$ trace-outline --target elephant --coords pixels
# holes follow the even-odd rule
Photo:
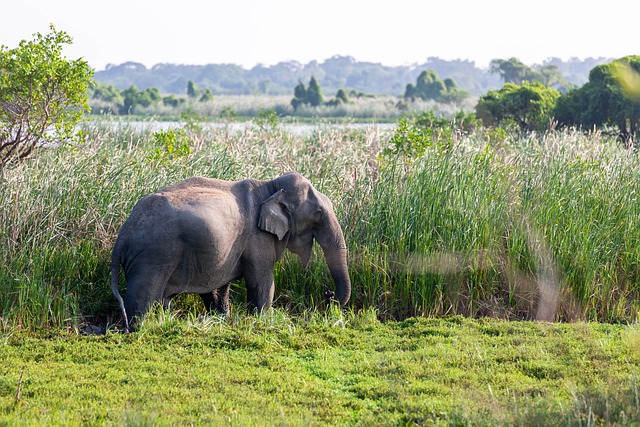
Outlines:
[[[334,297],[343,306],[350,300],[351,284],[347,264],[347,249],[343,233],[329,198],[315,189],[309,180],[297,172],[290,172],[267,182],[251,179],[231,181],[195,176],[143,197],[135,206],[120,230],[112,251],[111,287],[120,307],[125,332],[134,329],[135,320],[145,314],[153,303],[168,303],[172,296],[181,293],[199,293],[208,309],[229,315],[229,284],[241,278],[245,280],[248,308],[252,311],[261,311],[270,307],[274,297],[274,265],[282,256],[285,249],[297,254],[306,269],[310,259],[314,240],[320,245],[335,285],[335,293],[328,290],[328,297]],[[120,266],[124,271],[127,285],[124,300],[117,289]]]

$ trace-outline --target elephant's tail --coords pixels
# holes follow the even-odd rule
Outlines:
[[[120,262],[118,256],[114,254],[112,259],[111,282],[111,287],[112,291],[118,302],[123,316],[123,324],[125,332],[128,333],[129,331],[129,324],[128,319],[125,308],[123,299],[119,292],[118,287],[118,279],[120,267]]]

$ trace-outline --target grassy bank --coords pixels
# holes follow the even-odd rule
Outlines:
[[[149,317],[136,335],[111,334],[87,337],[74,334],[29,333],[9,328],[0,328],[0,425],[394,425],[489,425],[550,426],[636,425],[640,420],[638,393],[640,373],[640,330],[635,326],[575,323],[569,324],[472,320],[460,317],[408,319],[404,321],[379,323],[375,311],[306,313],[296,317],[278,310],[265,316],[233,315],[229,321],[187,313],[179,320],[174,313],[160,311]]]
[[[135,204],[143,195],[195,174],[234,180],[246,177],[270,179],[288,170],[298,170],[333,200],[347,239],[353,287],[352,308],[375,309],[382,319],[402,319],[412,316],[457,314],[515,319],[635,321],[640,310],[640,205],[639,156],[602,135],[567,132],[520,136],[482,130],[435,137],[420,157],[380,155],[391,135],[375,128],[357,130],[339,126],[321,126],[309,134],[293,134],[272,126],[250,126],[238,132],[223,128],[210,129],[192,122],[180,130],[162,132],[96,123],[87,125],[85,146],[50,148],[31,160],[3,170],[0,192],[0,256],[5,264],[0,271],[0,316],[4,324],[29,328],[55,325],[79,330],[85,322],[104,324],[115,321],[118,313],[108,285],[110,252],[118,230]],[[321,254],[315,253],[310,269],[304,272],[294,256],[287,256],[276,268],[276,305],[296,314],[315,307],[330,279]],[[233,286],[234,305],[241,306],[244,294],[241,283]]]
[[[334,106],[326,105],[315,107],[304,105],[295,110],[291,104],[293,94],[284,96],[262,95],[218,95],[213,100],[202,102],[192,99],[187,99],[185,103],[178,106],[171,106],[160,103],[153,104],[147,107],[136,106],[131,113],[145,117],[159,117],[165,119],[172,117],[179,117],[186,112],[194,112],[198,115],[218,119],[236,119],[243,118],[247,119],[259,117],[264,111],[272,111],[282,118],[289,118],[297,120],[315,120],[319,119],[336,120],[344,119],[357,121],[372,119],[379,121],[396,120],[408,112],[419,112],[429,110],[433,111],[439,115],[453,115],[460,110],[473,111],[478,98],[468,98],[459,104],[439,103],[432,100],[427,101],[419,100],[407,102],[402,98],[394,96],[383,95],[371,97],[367,96],[350,98],[350,102]],[[108,111],[118,111],[119,106],[94,99],[89,101],[92,111],[97,112]]]

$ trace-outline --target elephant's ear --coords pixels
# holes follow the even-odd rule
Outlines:
[[[284,196],[284,190],[281,189],[263,202],[260,208],[258,227],[262,229],[276,235],[280,241],[283,239],[285,235],[289,230],[289,219],[284,207],[281,202]]]

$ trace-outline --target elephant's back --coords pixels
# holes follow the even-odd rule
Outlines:
[[[125,227],[143,228],[147,226],[152,226],[157,223],[161,218],[166,217],[174,210],[171,201],[160,193],[154,193],[143,197],[134,207],[129,217],[125,223]]]
[[[142,198],[134,207],[129,217],[123,225],[115,245],[114,256],[123,256],[131,251],[148,251],[144,248],[172,247],[176,250],[187,247],[195,251],[210,251],[221,252],[218,256],[231,253],[234,244],[245,231],[246,225],[236,197],[226,191],[214,188],[188,186],[150,194]]]
[[[158,193],[166,194],[167,193],[187,193],[192,190],[203,189],[219,190],[228,192],[232,186],[237,183],[234,181],[229,181],[218,179],[199,176],[194,176],[162,189]]]
[[[191,247],[209,246],[213,243],[225,252],[229,240],[237,239],[245,228],[245,219],[242,213],[236,197],[227,191],[215,188],[191,186],[166,192],[162,191],[151,196],[147,204],[156,211],[154,219],[157,225],[174,229],[178,238]]]
[[[148,243],[161,231],[166,234],[168,229],[159,227],[160,225],[169,221],[172,209],[171,205],[166,198],[154,193],[144,197],[135,205],[120,231],[115,246],[125,250],[131,245],[138,246],[143,246]]]
[[[147,195],[136,204],[127,222],[130,227],[143,230],[149,227],[167,226],[171,228],[184,226],[193,221],[199,222],[201,227],[212,221],[216,223],[232,221],[240,217],[239,209],[236,198],[228,192],[217,189],[201,187],[190,187],[168,192],[163,191]]]

